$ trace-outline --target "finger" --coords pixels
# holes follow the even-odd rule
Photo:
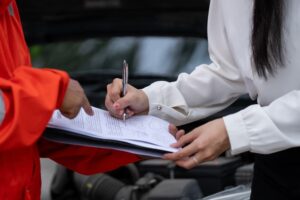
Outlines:
[[[61,110],[61,114],[65,117],[71,119],[70,114],[66,112],[62,112]]]
[[[181,159],[189,157],[197,152],[197,149],[195,143],[192,143],[188,145],[182,149],[174,153],[166,154],[163,156],[164,159],[176,161]]]
[[[114,79],[112,83],[107,86],[107,90],[110,97],[113,102],[114,102],[121,98],[122,88],[122,83],[121,79],[115,78],[117,79]]]
[[[111,100],[109,95],[107,94],[106,93],[105,104],[105,105],[107,109],[109,112],[114,114],[115,116],[116,114],[116,112],[117,114],[120,110],[115,109],[114,104],[115,103]]]
[[[128,116],[129,117],[130,117],[134,115],[135,114],[134,111],[133,111],[129,108],[128,107],[126,111]]]
[[[119,98],[119,99],[115,101],[114,105],[113,105],[115,109],[118,109],[123,111],[124,113],[124,109],[131,106],[132,102],[131,104],[133,97],[129,94],[121,98]]]
[[[111,115],[117,118],[122,118],[124,111],[124,109],[120,109],[118,105],[117,109],[115,105],[113,102],[110,98],[108,94],[106,94],[105,103],[105,105],[107,109]],[[130,113],[129,114],[128,110],[127,108],[127,115],[131,116],[133,114],[129,115]]]
[[[72,119],[74,119],[76,117],[80,110],[78,109],[73,109],[67,112],[61,112],[61,114],[67,118]]]
[[[109,111],[110,115],[116,118],[121,119],[122,119],[122,116],[119,115],[115,113]]]
[[[173,135],[177,141],[183,136],[185,135],[185,131],[182,129],[178,131],[174,134]],[[178,148],[179,146],[178,145],[180,144],[175,143],[170,145],[172,146],[170,147]]]
[[[130,110],[131,104],[131,98],[128,96],[124,96],[126,97],[123,97],[117,100],[113,105],[114,108],[117,115],[123,116],[124,112],[125,114],[125,110],[126,108],[126,113],[127,117],[134,115],[134,112],[131,108]]]
[[[192,156],[187,159],[176,161],[176,165],[177,165],[186,169],[190,169],[195,167],[199,165],[201,163],[201,159],[198,156],[198,154],[196,154]]]
[[[109,95],[107,94],[106,93],[105,101],[105,105],[107,109],[108,110],[110,110],[108,111],[114,110],[113,103],[113,101],[111,100]]]
[[[171,145],[172,147],[177,148],[181,147],[187,144],[192,142],[197,136],[195,133],[191,132],[187,134],[186,134],[179,138],[179,140],[175,143]]]
[[[135,114],[131,109],[127,108],[126,111],[125,119],[126,118],[127,119],[131,117]],[[123,119],[123,114],[125,113],[121,112],[122,114],[121,115]]]
[[[83,100],[82,107],[87,114],[91,116],[94,115],[94,112],[89,102],[89,101],[85,95],[84,94]]]
[[[120,119],[123,118],[124,109],[115,109],[114,103],[113,103],[108,95],[106,95],[105,104],[105,105],[111,116],[115,117]],[[128,118],[134,115],[134,113],[130,108],[126,108],[126,118]]]
[[[178,131],[175,136],[176,140],[179,140],[184,134],[185,136],[185,131],[182,129]]]
[[[173,124],[169,124],[169,128],[168,126],[169,131],[173,136],[174,134],[175,139],[176,137],[175,138],[177,132],[178,131],[176,126]]]

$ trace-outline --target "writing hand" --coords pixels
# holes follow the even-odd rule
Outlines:
[[[141,90],[137,89],[134,87],[128,84],[127,89],[126,95],[123,97],[121,97],[122,91],[122,80],[117,78],[113,80],[113,82],[107,85],[107,92],[105,101],[105,105],[111,115],[117,118],[122,118],[123,112],[124,114],[124,110],[126,107],[127,116],[131,116],[135,114],[138,114],[147,113],[149,108],[149,104],[148,99],[145,93]]]

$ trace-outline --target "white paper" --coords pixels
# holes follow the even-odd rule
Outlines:
[[[169,133],[168,129],[169,123],[161,119],[157,118],[153,116],[146,115],[140,116],[134,116],[130,118],[125,121],[112,117],[107,111],[93,107],[94,115],[92,116],[87,115],[82,109],[77,117],[71,120],[63,116],[58,110],[54,112],[52,117],[48,125],[50,127],[64,130],[72,132],[75,134],[79,134],[102,139],[107,139],[125,142],[132,144],[138,145],[144,147],[172,152],[176,152],[178,149],[170,147],[171,144],[176,142],[175,138]]]

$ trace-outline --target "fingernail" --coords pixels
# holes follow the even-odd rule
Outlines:
[[[173,147],[177,147],[177,143],[174,143],[169,146]]]
[[[127,114],[130,116],[133,116],[134,112],[133,112],[129,110],[127,110]]]
[[[94,115],[94,111],[91,107],[90,111],[90,115]]]
[[[112,106],[116,109],[119,109],[120,107],[121,106],[117,103],[116,103]]]

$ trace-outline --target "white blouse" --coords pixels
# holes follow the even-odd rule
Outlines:
[[[293,147],[300,146],[300,32],[300,0],[290,0],[286,1],[284,24],[284,55],[285,61],[284,66],[279,68],[275,76],[269,76],[268,81],[258,77],[251,63],[251,35],[253,0],[211,0],[208,22],[208,40],[210,57],[213,62],[209,65],[198,65],[191,74],[181,73],[176,81],[171,83],[162,81],[156,82],[144,89],[149,99],[150,107],[149,114],[163,118],[176,125],[180,125],[204,118],[221,110],[233,103],[239,96],[248,93],[252,99],[257,99],[258,104],[252,105],[236,113],[223,117],[230,140],[232,155],[247,151],[265,154],[271,153]]]

